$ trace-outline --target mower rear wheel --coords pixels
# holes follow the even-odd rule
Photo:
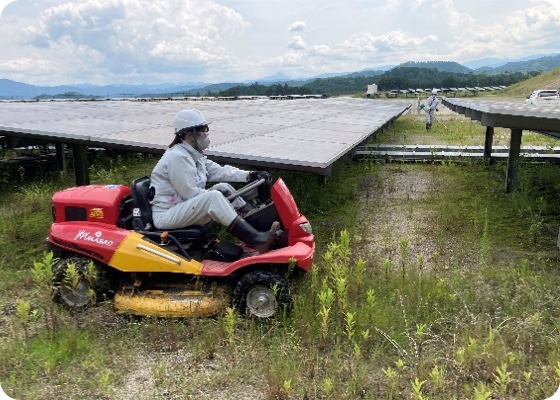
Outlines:
[[[60,259],[53,267],[54,299],[60,302],[70,309],[81,309],[96,304],[111,288],[110,282],[107,276],[105,268],[92,260],[85,257],[77,256],[68,256]],[[75,276],[70,272],[73,268],[76,272]]]
[[[241,313],[265,319],[270,318],[277,314],[279,310],[288,308],[291,300],[289,287],[287,281],[278,273],[271,271],[260,271],[249,272],[238,281],[233,293],[233,304]]]

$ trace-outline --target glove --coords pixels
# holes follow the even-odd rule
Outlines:
[[[258,180],[263,179],[268,183],[272,182],[272,178],[271,174],[265,171],[251,171],[249,174],[249,182],[257,181]]]

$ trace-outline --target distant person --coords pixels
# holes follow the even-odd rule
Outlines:
[[[155,227],[162,230],[182,228],[191,225],[201,225],[213,220],[227,227],[227,231],[248,245],[262,253],[267,251],[275,236],[275,232],[279,229],[279,222],[274,222],[269,231],[261,232],[252,227],[236,210],[234,206],[241,211],[249,206],[240,196],[232,204],[223,193],[233,192],[234,188],[225,183],[220,183],[206,190],[206,182],[248,182],[263,179],[271,181],[271,175],[264,171],[246,171],[228,165],[222,166],[208,159],[203,153],[210,143],[208,122],[198,109],[183,109],[177,113],[174,119],[175,135],[174,139],[153,170],[151,177],[151,186],[155,191],[152,203],[152,214]]]
[[[432,96],[429,97],[426,103],[424,110],[426,113],[426,130],[430,130],[433,122],[434,115],[436,111],[439,104],[439,101],[437,97],[437,90],[433,88],[432,92]]]

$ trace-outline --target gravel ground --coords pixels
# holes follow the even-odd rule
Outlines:
[[[364,179],[361,189],[361,207],[358,219],[359,223],[355,240],[359,245],[358,251],[362,258],[380,263],[387,259],[396,262],[402,261],[400,244],[402,240],[408,240],[408,248],[407,263],[415,262],[423,256],[424,267],[431,268],[444,257],[448,264],[471,256],[466,249],[462,247],[454,240],[437,228],[436,220],[439,216],[429,210],[427,203],[430,197],[438,194],[449,184],[446,177],[438,173],[437,167],[432,168],[416,166],[411,164],[392,164],[381,164],[381,174]]]

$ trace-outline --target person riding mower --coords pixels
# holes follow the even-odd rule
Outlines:
[[[211,190],[233,205],[240,198],[245,198],[242,212],[229,205],[234,215],[226,230],[241,242],[219,240],[213,217],[184,226],[159,226],[156,206],[159,186],[149,177],[138,178],[129,186],[117,184],[78,186],[55,193],[52,199],[53,222],[49,231],[48,245],[58,259],[53,268],[54,299],[72,309],[81,309],[106,300],[112,301],[116,311],[137,315],[180,317],[216,315],[230,305],[236,307],[241,313],[261,318],[270,318],[290,306],[293,279],[312,269],[315,244],[310,222],[300,212],[292,195],[282,177],[272,183],[264,176],[244,172],[235,173],[254,180],[225,197],[221,192]]]

